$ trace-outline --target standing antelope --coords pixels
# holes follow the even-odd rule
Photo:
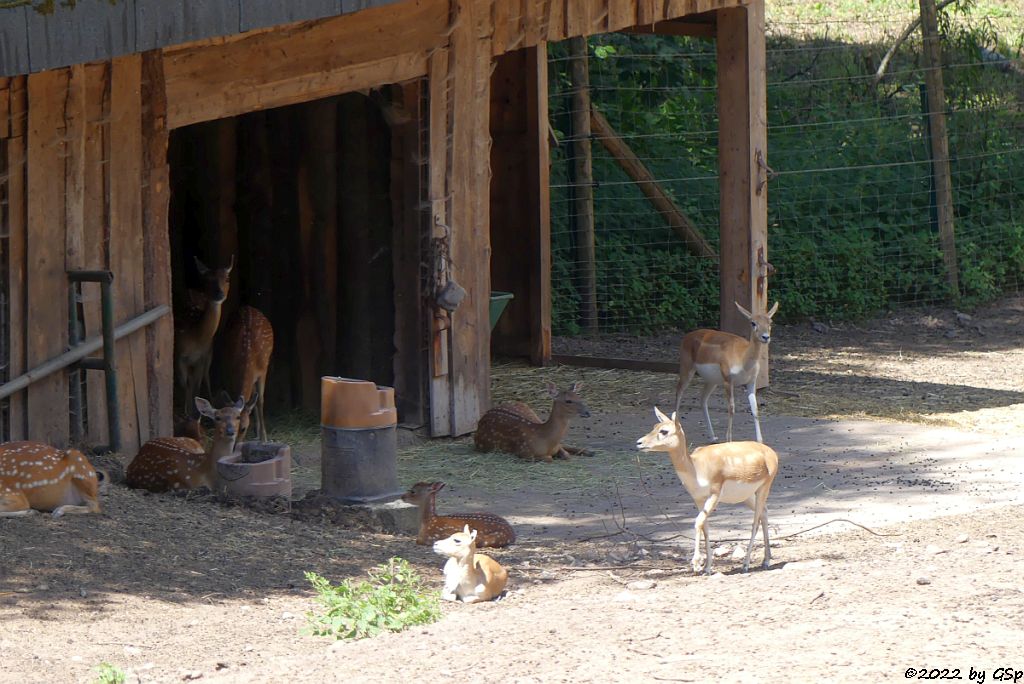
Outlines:
[[[715,387],[723,385],[728,403],[728,421],[726,441],[732,441],[732,428],[735,409],[733,390],[736,385],[745,385],[748,396],[748,401],[755,425],[756,441],[763,442],[756,399],[756,385],[759,372],[762,347],[770,343],[772,318],[780,305],[777,301],[766,314],[752,314],[739,304],[735,303],[738,310],[750,321],[752,330],[748,341],[734,334],[715,330],[701,329],[690,332],[683,337],[680,347],[680,369],[676,392],[675,412],[679,412],[682,395],[695,375],[699,375],[704,383],[701,393],[701,400],[708,430],[712,441],[717,441],[708,409],[708,400]]]
[[[174,343],[176,382],[184,398],[186,414],[188,412],[203,380],[209,384],[209,369],[212,357],[211,351],[213,339],[220,323],[222,306],[228,295],[234,255],[225,268],[209,269],[196,257],[195,262],[203,283],[203,292],[189,291],[189,305],[175,320]]]
[[[223,372],[225,385],[231,396],[241,395],[248,403],[256,395],[255,416],[258,423],[258,434],[261,441],[269,441],[264,418],[264,402],[267,375],[274,344],[274,335],[272,325],[263,313],[251,306],[243,305],[238,310],[223,334],[222,351],[220,366]],[[244,438],[245,431],[241,431],[239,442]]]
[[[552,382],[546,382],[547,391],[553,400],[548,420],[542,422],[535,412],[527,405],[521,402],[512,402],[489,409],[480,420],[474,436],[474,445],[477,451],[501,451],[511,453],[530,461],[542,460],[550,463],[554,457],[569,459],[569,454],[587,454],[584,449],[563,445],[562,440],[567,432],[569,419],[573,416],[590,417],[589,408],[578,394],[583,386],[581,382],[574,383],[569,389],[560,391]]]
[[[753,545],[759,524],[763,532],[764,556],[762,567],[767,569],[771,561],[766,505],[770,489],[778,470],[778,455],[773,449],[758,442],[746,441],[707,445],[689,452],[685,434],[674,412],[670,419],[655,406],[654,412],[659,422],[647,435],[637,440],[637,448],[645,452],[668,452],[677,475],[699,510],[694,526],[695,532],[694,554],[691,563],[694,572],[699,572],[700,541],[703,536],[705,557],[704,574],[711,574],[712,559],[707,528],[707,520],[720,502],[731,504],[743,503],[754,511],[754,519],[743,568],[745,573],[748,569]]]
[[[477,547],[500,547],[507,546],[515,542],[516,536],[512,527],[504,518],[490,513],[456,513],[438,517],[435,512],[435,496],[446,484],[442,482],[417,482],[402,496],[402,500],[418,506],[420,514],[420,523],[416,544],[427,545],[461,530],[463,526],[472,523],[477,532],[476,543]]]
[[[506,569],[495,560],[483,554],[476,553],[475,541],[478,533],[466,525],[463,530],[434,543],[433,548],[434,552],[448,557],[443,570],[445,578],[442,599],[452,601],[460,600],[465,603],[472,603],[490,600],[500,595],[506,586],[508,575]]]
[[[36,511],[51,511],[54,518],[70,513],[100,513],[98,473],[105,477],[105,472],[94,469],[82,452],[75,449],[62,451],[44,443],[21,441],[0,445],[0,517],[11,517],[31,514]]]
[[[207,452],[201,443],[189,437],[161,437],[146,442],[126,469],[126,484],[132,488],[144,489],[154,492],[164,492],[170,490],[185,490],[205,486],[214,490],[217,483],[216,465],[218,460],[232,454],[243,414],[252,408],[241,397],[233,404],[217,410],[203,397],[195,397],[195,404],[200,413],[214,421],[214,431],[211,448]]]

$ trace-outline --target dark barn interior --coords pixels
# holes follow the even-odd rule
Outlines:
[[[269,413],[300,407],[314,412],[319,408],[321,375],[342,375],[394,386],[395,322],[394,225],[405,193],[400,186],[407,175],[392,173],[394,155],[404,155],[386,119],[388,88],[368,95],[354,93],[187,126],[171,132],[168,154],[171,178],[170,217],[169,223],[175,312],[182,310],[186,288],[199,286],[194,256],[212,268],[226,265],[234,254],[229,295],[222,312],[221,332],[239,306],[246,303],[261,310],[273,324],[275,343],[269,374],[266,400]],[[215,395],[219,389],[217,338],[211,377]]]

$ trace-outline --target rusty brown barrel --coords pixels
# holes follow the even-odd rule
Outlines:
[[[327,495],[346,503],[360,503],[381,502],[397,498],[402,494],[397,478],[396,427],[397,423],[393,388],[380,386],[368,381],[326,376],[321,379],[321,453],[322,489]]]

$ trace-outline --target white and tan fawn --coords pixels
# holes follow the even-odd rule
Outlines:
[[[699,447],[690,454],[686,441],[686,436],[674,412],[671,419],[655,407],[655,415],[659,421],[647,435],[637,440],[637,448],[643,451],[668,453],[677,475],[699,510],[694,526],[695,532],[694,554],[691,563],[694,572],[699,572],[700,541],[703,536],[705,559],[702,570],[709,575],[712,567],[707,520],[719,503],[735,504],[743,503],[754,511],[754,519],[743,568],[744,572],[748,571],[753,544],[759,524],[763,532],[764,555],[762,567],[768,569],[771,559],[766,505],[770,489],[778,471],[778,455],[773,449],[759,442],[749,441],[720,443]]]
[[[98,474],[106,479],[104,473],[95,469],[82,452],[75,449],[61,450],[47,444],[27,441],[18,441],[0,445],[0,518],[28,515],[38,511],[51,512],[54,518],[69,514],[100,513]]]
[[[175,317],[174,344],[175,368],[175,381],[183,398],[186,414],[190,411],[193,399],[197,394],[203,379],[209,386],[209,372],[212,356],[212,343],[220,323],[222,306],[228,295],[234,256],[225,268],[209,269],[196,257],[195,262],[203,283],[203,292],[189,291],[189,303],[187,309]]]
[[[151,440],[144,444],[126,470],[126,483],[129,487],[157,492],[192,489],[204,486],[215,490],[217,483],[216,463],[219,459],[232,454],[239,431],[239,425],[244,413],[252,408],[239,398],[235,403],[217,410],[203,397],[195,397],[195,404],[200,413],[215,422],[211,447],[207,451],[200,442],[190,437],[162,437]]]
[[[708,431],[712,441],[717,441],[708,409],[708,400],[715,387],[723,385],[728,405],[728,423],[725,441],[732,441],[732,429],[735,407],[733,392],[736,385],[746,386],[750,409],[754,420],[756,441],[763,442],[756,397],[756,387],[762,351],[770,342],[772,318],[780,305],[776,302],[766,314],[752,314],[739,304],[735,303],[738,310],[747,318],[751,325],[751,331],[749,339],[718,330],[701,329],[690,332],[683,337],[680,347],[680,369],[676,392],[675,412],[679,412],[682,395],[695,375],[699,375],[704,383],[701,393],[701,401]]]
[[[270,322],[263,313],[254,307],[245,305],[239,308],[224,332],[221,345],[222,355],[220,367],[225,379],[225,385],[231,396],[241,395],[247,403],[257,395],[254,415],[260,441],[267,442],[268,438],[264,415],[264,400],[267,375],[274,345],[274,332]],[[239,440],[243,441],[247,431],[241,430]]]
[[[457,513],[441,516],[435,514],[435,496],[446,484],[442,482],[417,482],[402,497],[402,501],[419,506],[420,522],[416,544],[427,545],[461,531],[465,525],[472,525],[477,532],[476,543],[477,547],[503,547],[513,544],[516,540],[516,535],[511,525],[502,517],[489,513]]]
[[[551,462],[554,457],[568,459],[570,454],[589,454],[586,450],[562,444],[571,418],[575,416],[590,417],[589,409],[579,394],[583,383],[576,382],[568,389],[561,391],[549,381],[546,385],[548,393],[553,399],[550,413],[546,421],[542,421],[529,406],[521,402],[513,402],[490,408],[479,421],[474,437],[474,446],[478,452],[498,451],[510,453],[527,460]]]
[[[444,586],[442,592],[442,599],[467,603],[473,603],[491,600],[499,596],[504,591],[508,577],[507,570],[493,558],[476,552],[477,531],[466,525],[463,530],[433,544],[434,553],[449,557],[443,568],[444,578]]]

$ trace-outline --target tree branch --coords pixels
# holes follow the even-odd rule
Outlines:
[[[880,63],[873,80],[873,85],[877,87],[884,76],[889,63],[897,50],[917,29],[922,21],[919,14],[903,31],[896,41],[885,54]],[[936,6],[936,11],[941,10],[949,5],[960,1],[958,0],[941,0]]]

